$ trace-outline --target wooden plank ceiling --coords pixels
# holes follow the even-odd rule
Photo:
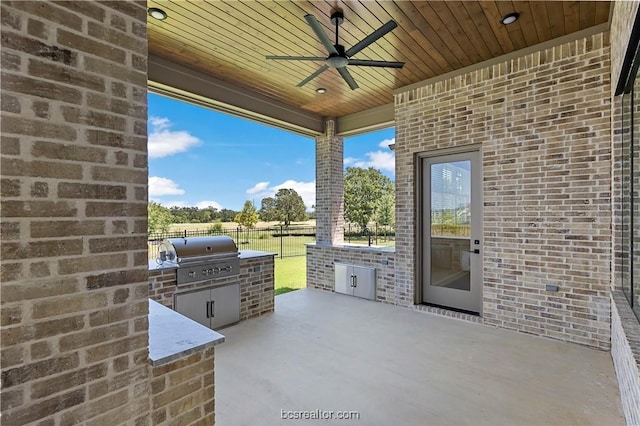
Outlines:
[[[343,1],[222,1],[148,0],[148,7],[162,8],[169,16],[164,22],[148,17],[149,53],[319,115],[339,117],[391,103],[395,89],[606,22],[609,16],[609,2],[589,1]],[[361,88],[352,91],[334,69],[328,70],[302,88],[295,86],[319,68],[324,62],[266,60],[265,55],[327,56],[327,52],[304,19],[305,14],[315,14],[333,43],[335,27],[331,26],[330,15],[336,6],[343,10],[346,19],[340,29],[340,41],[347,49],[391,19],[397,21],[398,27],[384,37],[355,55],[353,59],[370,59],[406,62],[403,69],[376,68],[349,66],[349,71]],[[501,16],[516,11],[520,16],[516,23],[506,26],[500,23]],[[324,96],[315,92],[320,86],[328,90]]]

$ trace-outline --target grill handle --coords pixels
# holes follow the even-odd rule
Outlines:
[[[186,265],[193,263],[200,263],[208,261],[210,261],[215,258],[214,256],[210,255],[205,255],[201,256],[178,257],[177,261],[179,264]]]

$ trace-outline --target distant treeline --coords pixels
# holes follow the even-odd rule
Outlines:
[[[218,209],[214,207],[201,208],[195,207],[174,207],[176,206],[167,208],[171,215],[171,223],[210,223],[219,221],[220,222],[233,222],[239,212],[231,209]],[[310,218],[314,218],[315,214],[309,214]]]
[[[201,208],[195,207],[177,207],[169,207],[169,211],[172,217],[171,223],[209,223],[217,221],[224,222],[233,222],[235,217],[240,212],[228,209],[222,209],[220,210],[214,207]]]

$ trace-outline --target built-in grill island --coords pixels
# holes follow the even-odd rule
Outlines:
[[[160,261],[175,261],[177,265],[177,286],[186,284],[237,275],[239,274],[239,263],[237,246],[229,236],[203,236],[201,237],[175,238],[165,239],[160,248]]]
[[[201,237],[171,238],[164,240],[160,246],[160,254],[158,259],[150,261],[149,286],[150,298],[157,301],[194,320],[213,329],[217,329],[234,324],[241,320],[273,311],[273,283],[274,277],[273,262],[274,254],[265,252],[249,251],[239,252],[232,238],[225,236],[205,236]]]

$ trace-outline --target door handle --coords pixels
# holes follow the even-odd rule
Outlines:
[[[354,288],[357,287],[357,277],[358,276],[354,275],[354,282],[353,286]]]
[[[209,302],[210,304],[210,317],[213,318],[215,317],[215,300]]]
[[[474,254],[478,254],[480,253],[480,249],[474,249],[472,250],[466,250],[470,253]]]
[[[206,304],[206,318],[210,318],[210,303],[212,303],[208,301]]]
[[[351,281],[350,287],[355,287],[355,275],[351,275],[350,277]]]

